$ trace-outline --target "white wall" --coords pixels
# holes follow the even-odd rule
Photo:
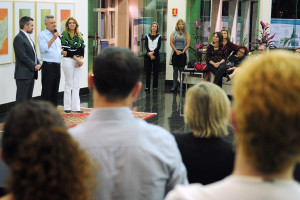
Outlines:
[[[169,62],[171,54],[171,46],[169,45],[170,39],[170,37],[172,33],[175,29],[176,21],[177,23],[178,19],[184,19],[182,20],[186,21],[186,1],[184,0],[178,0],[174,1],[168,0],[168,5],[167,24],[167,36],[166,55],[166,80],[173,80],[173,66],[168,64],[170,63]],[[173,7],[178,9],[178,15],[175,17],[173,17],[172,12]]]
[[[35,2],[59,2],[63,3],[68,2],[75,2],[75,16],[80,26],[80,32],[83,33],[86,46],[85,51],[84,65],[83,66],[81,81],[81,89],[88,86],[87,76],[88,77],[88,55],[87,51],[88,47],[87,39],[88,33],[88,1],[84,0],[63,1],[45,0],[39,0]],[[14,76],[15,63],[11,63],[7,64],[0,65],[0,104],[3,104],[15,101],[16,93],[16,86]],[[35,85],[34,89],[33,96],[41,96],[41,72],[39,72],[39,77],[37,81],[35,81]],[[61,71],[61,79],[60,84],[59,91],[64,91],[64,82],[65,80],[63,71]],[[13,26],[13,24],[10,25]]]

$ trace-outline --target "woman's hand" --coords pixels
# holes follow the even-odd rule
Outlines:
[[[65,58],[67,55],[67,51],[62,51],[62,54]]]
[[[151,60],[155,60],[156,57],[152,55],[151,57],[150,55]]]
[[[214,67],[217,68],[219,67],[220,63],[218,62],[219,63],[214,63]]]
[[[153,56],[154,52],[152,51],[147,53],[149,57]]]
[[[176,50],[176,55],[180,55],[184,53],[183,52],[178,50]]]
[[[227,70],[228,71],[232,71],[236,69],[236,67],[232,67]]]
[[[83,65],[84,61],[80,59],[77,61],[77,62],[78,67],[81,67]]]

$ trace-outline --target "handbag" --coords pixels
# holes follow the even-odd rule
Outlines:
[[[197,71],[202,72],[208,72],[208,68],[207,68],[206,64],[195,63],[195,67]]]

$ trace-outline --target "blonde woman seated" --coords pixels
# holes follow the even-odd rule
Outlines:
[[[184,108],[184,117],[185,121],[193,132],[186,134],[176,134],[175,138],[182,156],[183,161],[187,169],[188,175],[188,179],[190,183],[198,183],[207,184],[215,182],[222,179],[230,174],[233,170],[234,156],[233,148],[231,144],[223,139],[222,137],[227,135],[228,133],[227,127],[229,123],[230,111],[230,103],[228,98],[222,89],[218,86],[209,82],[201,82],[187,90],[186,100]]]
[[[0,199],[3,200],[85,200],[89,198],[90,184],[88,184],[91,177],[91,164],[85,152],[79,148],[79,146],[71,137],[67,132],[64,121],[54,106],[47,102],[41,102],[31,101],[16,106],[8,115],[5,125],[1,144],[2,150],[2,158],[8,166],[11,172],[8,184],[8,190],[9,194]]]

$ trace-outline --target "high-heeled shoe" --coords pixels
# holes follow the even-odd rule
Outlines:
[[[149,88],[145,88],[146,93],[148,90],[149,92]]]
[[[157,92],[157,88],[153,88],[153,92]]]
[[[171,92],[175,92],[173,93],[177,92],[177,88],[173,88],[172,87]]]

